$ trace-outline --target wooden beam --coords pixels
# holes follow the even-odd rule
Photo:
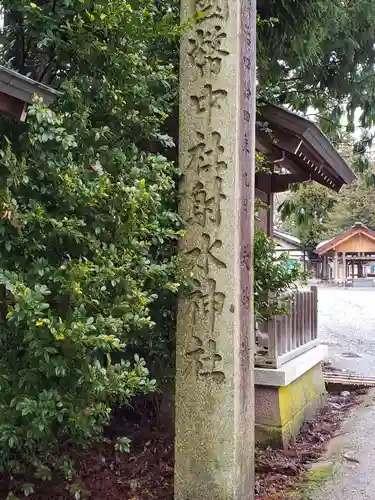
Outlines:
[[[258,128],[257,131],[257,136],[262,143],[265,141],[272,144],[278,148],[286,151],[293,154],[297,153],[301,145],[302,138],[292,133],[288,133],[287,131],[275,128],[272,124],[272,135],[270,135]]]
[[[256,188],[266,193],[275,193],[284,192],[289,190],[291,184],[301,183],[310,179],[309,173],[291,174],[286,174],[282,175],[274,173],[260,172],[256,174]]]
[[[261,153],[265,155],[270,164],[274,164],[285,169],[293,174],[304,174],[308,173],[307,177],[303,177],[303,180],[311,179],[327,187],[336,191],[339,191],[342,186],[342,182],[337,178],[332,177],[332,175],[325,171],[321,166],[317,167],[315,162],[319,161],[319,165],[321,165],[321,159],[317,160],[316,156],[310,156],[307,158],[301,151],[304,146],[300,146],[297,155],[289,151],[284,150],[281,142],[275,143],[271,142],[271,137],[267,136],[267,134],[258,132],[257,139],[257,150]],[[297,182],[301,182],[299,179]]]
[[[274,151],[277,150],[280,159],[282,152],[286,153],[285,160],[279,164],[293,172],[296,169],[309,171],[312,179],[325,186],[338,192],[344,183],[349,183],[354,179],[350,176],[354,175],[344,161],[338,154],[332,145],[327,146],[330,150],[332,154],[328,154],[324,149],[322,145],[327,141],[323,134],[317,132],[318,138],[311,134],[308,129],[297,129],[293,120],[297,119],[299,124],[307,122],[308,126],[316,127],[308,121],[304,119],[300,123],[300,117],[281,109],[276,108],[277,115],[281,114],[275,122],[270,120],[269,126],[272,131],[270,134],[266,132],[259,126],[257,130],[257,145],[258,149],[269,157],[275,155]],[[291,128],[284,128],[279,122],[279,118],[285,125],[289,124]],[[282,116],[284,113],[287,118],[286,122]],[[289,166],[285,163],[288,159]],[[321,145],[319,139],[323,141]],[[275,114],[271,115],[275,118]],[[307,132],[307,136],[303,135]],[[258,119],[261,120],[262,116]]]
[[[255,188],[262,192],[268,194],[272,192],[272,183],[271,174],[264,172],[257,172],[255,176]]]
[[[371,255],[373,256],[347,256],[347,260],[350,261],[375,261],[375,255]]]
[[[275,193],[280,192],[284,192],[290,190],[290,184],[301,183],[310,179],[310,175],[301,172],[300,174],[288,174],[284,175],[272,174],[272,192]]]
[[[17,99],[23,102],[32,103],[35,94],[44,99],[43,100],[44,104],[49,105],[53,103],[62,93],[48,87],[42,83],[31,79],[15,71],[0,65],[0,91]]]
[[[0,92],[0,113],[5,114],[11,117],[16,120],[23,122],[26,120],[27,114],[27,107],[26,103],[4,93]]]

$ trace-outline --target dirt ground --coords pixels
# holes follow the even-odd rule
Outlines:
[[[81,490],[81,499],[102,500],[173,500],[173,434],[158,423],[151,411],[147,419],[143,413],[141,422],[140,415],[135,412],[117,413],[108,437],[126,435],[132,439],[132,449],[130,454],[115,453],[113,444],[99,444],[85,451],[71,450],[71,454],[75,460],[78,473],[77,485]],[[288,491],[300,485],[310,464],[323,454],[330,439],[336,434],[349,410],[358,403],[364,391],[358,390],[345,397],[340,394],[330,394],[327,407],[320,411],[315,421],[304,426],[295,442],[286,451],[264,450],[256,450],[256,500],[280,500],[288,498]],[[27,497],[32,500],[62,500],[73,499],[63,483],[51,485],[41,485],[39,493]]]

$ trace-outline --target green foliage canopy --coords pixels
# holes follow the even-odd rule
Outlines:
[[[371,229],[375,230],[375,188],[368,185],[360,179],[348,188],[344,188],[332,210],[327,213],[322,234],[326,237],[332,237],[352,227],[356,222],[360,222]]]
[[[259,0],[258,13],[263,20],[278,20],[260,23],[258,34],[259,98],[273,101],[304,113],[315,120],[338,148],[349,150],[350,163],[358,172],[360,181],[353,190],[345,190],[337,198],[322,187],[313,185],[294,190],[280,208],[284,223],[284,228],[299,237],[306,246],[312,247],[328,234],[339,231],[361,211],[353,208],[353,215],[348,214],[359,190],[367,190],[366,184],[374,182],[374,168],[370,152],[372,147],[375,104],[375,42],[375,4],[370,0],[343,1],[337,0],[325,0],[296,2],[295,0],[271,1]],[[351,136],[355,126],[360,127],[361,138]],[[339,211],[346,212],[345,218],[340,218]],[[330,214],[338,199],[334,214]],[[363,214],[364,221],[370,219]]]
[[[273,99],[282,104],[290,104],[294,109],[305,111],[311,106],[326,120],[333,120],[338,127],[340,119],[344,113],[348,120],[348,129],[352,130],[354,122],[354,110],[359,107],[362,111],[360,122],[363,127],[369,128],[374,122],[375,101],[374,96],[375,75],[374,71],[375,49],[375,4],[370,0],[306,0],[302,1],[288,0],[259,0],[258,5],[258,12],[263,19],[277,18],[277,23],[262,23],[258,33],[258,57],[260,84],[260,96]]]
[[[322,239],[325,232],[324,224],[328,214],[335,204],[337,199],[337,195],[325,187],[316,183],[310,183],[299,186],[291,192],[285,201],[281,203],[278,209],[284,224],[284,229],[289,231],[300,239],[305,248],[314,249]]]

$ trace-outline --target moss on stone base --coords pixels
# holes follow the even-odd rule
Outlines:
[[[304,422],[313,419],[316,413],[326,402],[326,392],[321,364],[318,364],[287,386],[283,387],[256,386],[255,394],[256,400],[256,405],[255,409],[256,415],[255,420],[256,424],[255,429],[257,443],[261,445],[270,445],[276,447],[283,447],[287,445],[291,439],[297,435],[301,427]]]

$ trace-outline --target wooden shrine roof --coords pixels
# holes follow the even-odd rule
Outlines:
[[[52,104],[58,96],[63,94],[41,83],[31,79],[15,71],[0,65],[0,112],[8,115],[23,122],[26,118],[27,104],[32,103],[34,95],[40,96],[46,105]]]
[[[274,228],[273,231],[273,236],[278,239],[281,240],[287,244],[294,246],[297,248],[301,249],[303,246],[300,239],[289,234]]]
[[[341,245],[345,242],[357,236],[358,235],[362,235],[369,239],[373,241],[375,246],[375,232],[359,222],[358,222],[351,227],[351,228],[335,237],[327,241],[320,243],[317,247],[315,251],[318,255],[323,255],[333,250]]]
[[[258,189],[262,190],[267,189],[267,176],[269,184],[268,188],[273,192],[287,191],[291,183],[300,183],[312,180],[338,192],[344,184],[350,184],[355,179],[355,175],[342,157],[316,124],[309,120],[285,109],[271,104],[266,104],[260,111],[257,124],[257,149],[266,155],[268,160],[276,167],[279,172],[274,174],[264,173],[257,174]]]

